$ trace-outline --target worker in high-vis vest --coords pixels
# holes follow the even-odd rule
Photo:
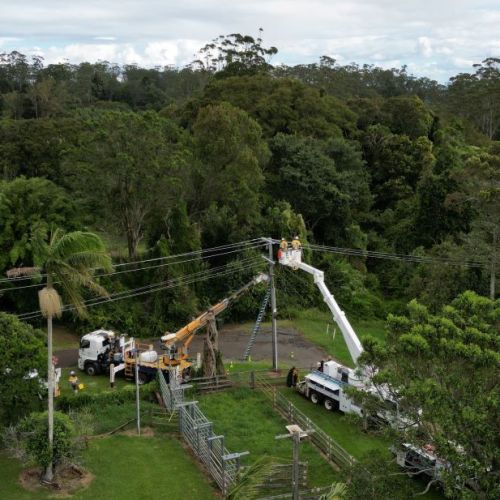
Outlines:
[[[71,370],[70,375],[68,380],[72,389],[74,393],[78,393],[79,386],[78,381],[78,377],[77,377],[75,372]]]
[[[296,237],[292,240],[291,245],[294,251],[295,250],[300,250],[301,248],[301,243],[298,236],[294,236]]]
[[[285,238],[281,238],[281,241],[279,246],[282,251],[286,251],[288,248],[288,244]]]

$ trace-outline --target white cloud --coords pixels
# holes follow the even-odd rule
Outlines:
[[[264,40],[267,45],[276,45],[280,51],[275,60],[291,64],[314,62],[322,55],[334,55],[339,61],[391,65],[395,60],[417,69],[427,69],[442,80],[459,70],[470,70],[469,62],[476,62],[500,52],[500,2],[496,0],[431,0],[237,0],[184,0],[178,3],[171,0],[149,0],[142,2],[135,0],[43,0],[19,0],[15,3],[0,0],[2,13],[0,19],[1,49],[15,49],[30,53],[35,46],[42,48],[47,61],[69,58],[73,62],[103,58],[119,63],[135,62],[148,65],[183,64],[190,61],[196,50],[217,35],[238,32],[257,35],[259,26],[265,27]]]
[[[432,43],[430,39],[426,36],[422,36],[418,38],[418,49],[420,53],[421,54],[425,57],[431,57],[433,53]]]

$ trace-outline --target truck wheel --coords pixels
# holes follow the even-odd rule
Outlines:
[[[324,406],[326,410],[331,411],[334,409],[334,404],[332,400],[328,398],[325,398],[324,402]]]
[[[310,399],[313,404],[318,404],[320,400],[319,396],[316,392],[312,391],[310,395]]]
[[[98,369],[96,364],[92,363],[88,363],[85,367],[85,373],[86,371],[87,375],[92,376],[96,375],[98,373]]]
[[[143,385],[149,383],[151,379],[148,373],[140,372],[139,371],[138,380],[139,385]]]

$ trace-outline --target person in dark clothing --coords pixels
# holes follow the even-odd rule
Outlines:
[[[289,371],[287,375],[286,383],[287,387],[293,387],[294,373],[295,367],[292,367]]]

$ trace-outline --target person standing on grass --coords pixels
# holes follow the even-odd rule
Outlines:
[[[75,372],[73,371],[70,372],[69,382],[74,394],[78,393],[78,377],[77,377]]]

